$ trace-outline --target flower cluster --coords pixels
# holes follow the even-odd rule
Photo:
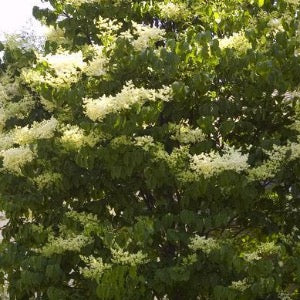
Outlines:
[[[269,178],[273,178],[285,163],[292,161],[300,157],[300,143],[293,142],[285,146],[274,146],[272,151],[268,151],[269,159],[259,166],[258,166],[248,171],[250,180],[264,180]]]
[[[70,126],[69,124],[63,132],[63,134],[61,138],[62,143],[68,148],[78,148],[82,147],[85,142],[85,140],[84,131],[80,128],[77,126]]]
[[[95,76],[99,77],[105,74],[106,74],[107,66],[109,61],[107,57],[104,55],[103,51],[103,47],[99,46],[95,46],[94,49],[95,54],[93,59],[90,61],[88,63],[84,69],[84,72],[89,76]]]
[[[175,135],[172,136],[173,139],[178,141],[183,144],[191,144],[205,140],[206,137],[202,130],[199,128],[192,129],[189,125],[180,125],[178,129],[175,134]]]
[[[185,4],[183,3],[177,3],[169,1],[170,2],[164,3],[166,2],[159,3],[158,6],[160,10],[159,15],[164,19],[168,19],[174,21],[179,21],[183,19],[184,17],[188,15],[188,10]]]
[[[24,81],[34,86],[43,83],[47,84],[54,87],[68,86],[72,83],[77,82],[80,71],[86,67],[86,64],[83,60],[83,56],[81,51],[77,52],[71,53],[67,51],[60,50],[55,54],[49,54],[45,56],[38,56],[38,63],[45,64],[49,66],[51,73],[48,69],[46,72],[42,72],[38,69],[22,69],[22,76]]]
[[[2,130],[6,123],[6,121],[12,118],[17,118],[22,119],[28,116],[28,115],[33,108],[34,108],[35,102],[29,95],[25,95],[22,99],[17,102],[10,102],[8,101],[4,103],[0,104],[0,130]]]
[[[249,166],[247,162],[248,156],[243,154],[239,151],[233,148],[225,147],[225,151],[222,156],[218,153],[213,151],[207,154],[203,153],[191,157],[191,169],[197,173],[197,174],[202,175],[207,178],[217,175],[222,172],[226,170],[232,170],[238,172],[240,172],[248,168]]]
[[[63,44],[69,44],[72,42],[66,38],[65,35],[65,30],[60,28],[61,27],[55,26],[57,27],[51,26],[49,26],[46,33],[47,41],[54,42],[60,45]]]
[[[3,158],[3,168],[8,171],[13,173],[20,174],[21,174],[21,169],[26,163],[30,162],[35,158],[35,154],[34,153],[29,147],[25,146],[20,146],[22,147],[14,148],[10,148],[6,150],[1,150],[0,154]]]
[[[76,7],[80,7],[82,5],[88,3],[86,4],[91,3],[89,4],[94,3],[98,3],[105,2],[105,0],[66,0],[65,3]]]
[[[193,251],[197,251],[200,250],[206,254],[208,254],[212,251],[216,250],[220,248],[220,244],[215,239],[211,238],[207,238],[203,236],[196,235],[196,236],[191,239],[189,246],[189,248],[193,250]]]
[[[50,67],[55,70],[55,73],[59,76],[63,76],[76,74],[78,69],[80,70],[84,68],[86,64],[83,61],[82,51],[71,53],[67,51],[61,51],[54,55],[50,54],[46,55],[45,57],[41,57],[40,60],[43,61],[47,62]]]
[[[103,262],[102,258],[96,258],[93,256],[86,257],[82,256],[79,257],[88,265],[85,267],[80,269],[81,274],[86,278],[93,279],[97,281],[99,280],[105,271],[111,268],[111,265]]]
[[[262,243],[259,245],[255,251],[243,253],[242,257],[243,257],[245,261],[249,262],[253,262],[259,260],[263,258],[263,256],[272,255],[278,254],[280,250],[280,246],[274,244],[276,243],[272,241],[273,242],[268,242]]]
[[[123,265],[127,265],[136,266],[142,264],[144,264],[148,262],[147,257],[147,255],[142,253],[142,251],[138,251],[137,253],[130,253],[127,251],[125,251],[119,247],[115,249],[111,249],[112,257],[111,261],[114,263]]]
[[[68,125],[63,129],[63,134],[61,138],[61,141],[65,148],[70,149],[78,149],[85,145],[93,146],[98,142],[100,137],[98,135],[98,137],[92,132],[88,135],[84,135],[84,130],[75,125],[74,126]]]
[[[69,251],[80,252],[81,248],[82,248],[93,241],[89,237],[82,235],[74,235],[74,236],[67,238],[60,237],[56,238],[52,236],[50,236],[48,244],[45,245],[40,251],[42,254],[48,257],[53,255],[54,254],[61,254],[67,251]]]
[[[165,34],[165,30],[160,28],[152,27],[145,25],[139,24],[135,22],[132,22],[133,26],[133,31],[134,35],[138,35],[136,39],[132,41],[133,46],[137,51],[141,51],[152,45],[156,42],[163,39]]]
[[[247,38],[246,37],[244,32],[237,32],[239,33],[234,33],[233,35],[229,37],[225,37],[221,39],[219,39],[219,46],[222,50],[227,48],[231,48],[241,53],[245,53],[248,49],[251,49],[251,45]]]
[[[146,147],[150,145],[153,145],[154,141],[153,137],[151,136],[138,136],[140,137],[135,137],[135,145],[142,147]]]
[[[117,38],[117,32],[121,29],[122,25],[123,24],[119,22],[115,19],[112,19],[104,18],[100,16],[99,19],[96,24],[97,24],[97,28],[99,29],[100,34],[97,35],[98,37],[102,42],[102,44],[108,47],[112,45],[115,41]]]
[[[84,106],[86,114],[92,121],[101,120],[108,114],[115,113],[119,112],[123,110],[130,109],[133,105],[138,103],[143,104],[146,100],[153,101],[161,100],[164,101],[169,101],[171,97],[171,88],[165,86],[161,89],[157,90],[151,89],[139,88],[135,87],[130,80],[116,96],[108,96],[104,95],[98,99],[84,98]]]
[[[12,118],[17,118],[22,119],[28,115],[34,106],[35,103],[31,96],[26,91],[22,91],[20,87],[20,78],[15,78],[13,79],[7,74],[0,76],[0,131],[5,127],[6,121]]]
[[[245,278],[242,280],[236,281],[232,281],[230,288],[231,288],[238,291],[243,292],[251,286],[251,285],[247,283],[247,279]]]
[[[34,178],[33,177],[33,182],[37,185],[38,189],[42,190],[42,189],[51,187],[54,184],[61,181],[62,179],[62,175],[58,173],[52,172],[45,172]]]
[[[0,76],[0,103],[2,103],[12,98],[12,97],[20,95],[20,88],[19,83],[20,83],[18,78],[13,79],[7,74]]]
[[[58,122],[53,116],[51,119],[42,121],[43,122],[35,122],[29,127],[28,125],[24,127],[16,127],[13,133],[15,143],[18,143],[19,145],[23,145],[31,143],[39,139],[48,139],[52,137],[54,137],[53,136],[58,124]]]

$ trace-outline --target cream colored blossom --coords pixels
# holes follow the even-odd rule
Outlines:
[[[206,137],[202,130],[199,128],[192,129],[189,125],[181,124],[183,125],[179,125],[178,129],[176,131],[175,135],[172,136],[172,139],[176,140],[183,144],[191,144],[205,140]]]
[[[228,37],[225,37],[221,39],[219,39],[219,46],[222,50],[227,48],[231,48],[241,53],[245,53],[248,49],[251,49],[251,45],[247,38],[246,37],[244,32],[239,32],[237,33],[233,33],[233,35]]]
[[[276,245],[274,241],[270,242],[261,243],[254,251],[250,252],[243,253],[242,256],[246,261],[251,263],[261,259],[264,257],[262,256],[271,255],[277,255],[280,250],[280,246]]]
[[[52,26],[50,26],[47,28],[46,35],[45,33],[47,41],[54,42],[60,45],[63,44],[71,44],[71,41],[67,39],[65,34],[65,30],[57,26],[56,27]]]
[[[41,96],[40,97],[40,102],[45,110],[49,112],[53,112],[56,107],[56,106],[53,102],[48,100],[45,98]]]
[[[131,42],[136,50],[141,51],[152,45],[156,42],[163,39],[165,34],[165,30],[154,27],[152,27],[145,25],[140,24],[133,22],[132,22],[134,30],[133,31],[136,36],[137,34],[137,38]]]
[[[63,134],[61,138],[61,141],[66,148],[71,149],[78,149],[82,147],[84,145],[88,145],[92,147],[103,137],[101,135],[97,135],[92,132],[91,131],[89,135],[85,135],[85,134],[84,130],[75,125],[74,126],[68,125],[67,126],[63,128]]]
[[[86,64],[83,60],[83,56],[81,51],[77,52],[71,53],[67,51],[60,50],[55,54],[49,54],[45,56],[38,56],[38,63],[47,63],[50,69],[45,72],[47,73],[42,73],[37,69],[31,69],[33,68],[26,69],[22,69],[22,77],[24,81],[34,86],[44,83],[54,87],[70,86],[70,85],[78,80],[80,73],[86,66]]]
[[[284,30],[284,29],[281,23],[281,20],[276,18],[272,18],[268,23],[268,25],[272,32],[275,34],[279,32],[283,32]]]
[[[48,257],[52,256],[54,254],[61,254],[67,251],[80,252],[81,249],[93,241],[89,237],[82,235],[74,235],[74,236],[66,238],[60,237],[55,238],[54,236],[50,236],[48,244],[45,245],[40,251],[42,254]]]
[[[82,129],[77,126],[67,126],[63,133],[63,134],[61,138],[62,143],[66,145],[68,147],[74,148],[78,148],[82,147],[85,142],[85,139],[84,132]]]
[[[114,263],[124,265],[128,265],[135,266],[147,263],[148,262],[147,257],[147,255],[142,253],[142,251],[138,251],[137,253],[128,253],[130,252],[124,250],[119,247],[118,247],[114,249],[111,249],[112,257],[111,261]]]
[[[247,155],[243,155],[240,151],[226,146],[225,151],[222,155],[213,151],[208,154],[204,153],[197,155],[191,156],[191,169],[196,172],[200,175],[202,175],[207,178],[211,177],[220,173],[226,170],[232,170],[237,172],[241,172],[249,167],[248,162],[247,164],[248,157]]]
[[[34,142],[35,140],[42,139],[48,139],[52,137],[54,137],[53,136],[58,124],[58,122],[53,116],[51,119],[42,121],[43,122],[35,122],[29,127],[28,125],[24,127],[17,127],[14,131],[13,133],[15,142],[21,145],[23,145]]]
[[[45,188],[50,187],[54,184],[61,181],[62,179],[62,175],[58,173],[52,172],[45,172],[34,178],[33,177],[33,181],[37,186],[40,190],[41,190]]]
[[[80,70],[85,68],[86,64],[83,61],[82,51],[71,53],[67,51],[59,51],[58,53],[54,54],[53,55],[49,54],[44,57],[40,57],[40,60],[43,61],[47,62],[51,68],[55,70],[56,74],[59,76],[63,76],[67,75],[76,74],[78,69]]]
[[[104,48],[100,46],[96,47],[94,47],[95,51],[95,54],[93,59],[87,63],[87,64],[84,69],[84,72],[89,76],[95,76],[99,77],[105,74],[106,74],[107,68],[109,61],[109,59],[104,55],[103,50]]]
[[[160,10],[159,15],[164,19],[168,19],[174,21],[179,21],[183,19],[185,19],[189,12],[188,13],[188,9],[185,3],[178,3],[169,1],[167,2],[163,2],[158,4],[158,6]]]
[[[94,121],[103,119],[107,114],[116,113],[131,108],[131,106],[137,103],[143,104],[146,100],[153,101],[161,100],[164,101],[169,101],[171,97],[171,88],[165,86],[161,89],[157,90],[152,89],[138,88],[133,85],[132,82],[127,82],[121,91],[115,96],[108,96],[104,95],[98,99],[85,98],[84,101],[85,114],[92,120]]]
[[[247,278],[243,278],[245,279],[237,281],[232,281],[231,285],[229,287],[233,289],[238,291],[243,292],[250,287],[251,287],[251,285],[247,283]]]
[[[1,134],[0,135],[0,151],[10,149],[8,148],[12,148],[15,142],[14,143],[14,138],[12,134],[10,133],[3,133]]]
[[[17,173],[20,174],[21,172],[21,168],[27,163],[32,161],[35,157],[35,155],[33,151],[28,147],[22,147],[24,146],[16,148],[12,148],[5,150],[1,150],[0,154],[3,158],[3,168],[8,171],[13,173]]]
[[[24,98],[17,102],[7,101],[1,105],[0,103],[0,129],[1,131],[4,127],[6,123],[6,121],[12,118],[16,118],[21,119],[25,118],[30,113],[33,108],[35,104],[35,101],[31,97],[25,94]]]
[[[274,146],[272,150],[265,152],[268,154],[269,158],[259,166],[253,168],[248,171],[250,181],[251,180],[263,180],[273,178],[277,173],[283,166],[284,164],[294,160],[300,158],[300,142],[294,142],[284,146]]]
[[[100,279],[105,271],[111,268],[111,264],[104,263],[102,258],[96,258],[93,256],[85,257],[81,255],[80,254],[80,258],[88,265],[86,267],[82,268],[80,268],[80,272],[84,277],[89,279],[93,279],[97,281],[100,280]]]
[[[112,19],[104,18],[100,16],[97,22],[96,21],[96,26],[100,33],[97,36],[105,47],[114,48],[116,39],[117,39],[118,35],[119,32],[122,27],[122,23],[118,22],[116,19]]]
[[[207,238],[203,236],[195,235],[196,236],[192,238],[189,244],[189,248],[193,250],[193,251],[197,251],[200,250],[207,254],[208,254],[212,251],[216,250],[220,248],[219,242],[212,238]]]
[[[153,145],[154,141],[153,137],[149,136],[138,136],[140,137],[135,137],[135,141],[137,146],[144,147],[149,145]]]
[[[20,86],[20,79],[17,77],[12,78],[9,74],[3,74],[0,78],[0,103],[2,103],[12,98],[12,97],[21,95]]]

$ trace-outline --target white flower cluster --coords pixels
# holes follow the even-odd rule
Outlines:
[[[79,7],[84,4],[93,3],[98,3],[105,2],[105,0],[66,0],[65,3],[71,5],[76,6],[74,7]]]
[[[188,11],[187,6],[183,3],[177,3],[169,1],[170,2],[164,3],[166,2],[159,3],[158,6],[160,10],[159,15],[164,19],[168,19],[174,21],[179,21],[183,19],[184,19],[184,17],[188,15]]]
[[[230,288],[231,288],[238,291],[243,292],[251,286],[251,285],[247,283],[247,278],[243,278],[245,279],[237,281],[232,281]]]
[[[64,146],[68,149],[78,149],[82,147],[84,145],[88,145],[93,146],[98,142],[101,137],[97,136],[92,132],[88,135],[84,135],[84,130],[75,125],[74,126],[68,125],[63,129],[63,134],[61,138],[61,141]]]
[[[264,180],[269,178],[273,178],[283,165],[283,164],[296,159],[300,158],[300,143],[293,142],[295,143],[290,143],[286,146],[274,146],[272,151],[268,151],[269,159],[264,162],[264,163],[257,167],[253,168],[248,172],[250,180]]]
[[[63,132],[63,134],[61,138],[62,143],[68,148],[78,148],[82,147],[85,142],[85,140],[84,131],[80,128],[77,126],[70,126],[69,124]]]
[[[246,37],[244,32],[240,32],[236,33],[233,33],[233,35],[229,37],[225,37],[221,39],[219,39],[219,45],[220,49],[232,48],[241,53],[245,53],[248,49],[251,49],[251,45],[247,38]]]
[[[13,79],[8,75],[10,74],[5,74],[0,77],[0,102],[2,103],[12,98],[12,97],[20,95],[20,83],[18,78]]]
[[[137,253],[130,253],[127,251],[125,251],[119,247],[115,249],[111,249],[112,256],[113,256],[111,260],[114,263],[124,265],[136,266],[142,264],[144,264],[148,262],[147,257],[147,255],[142,253],[142,251],[138,251]]]
[[[53,136],[58,124],[58,122],[53,116],[51,119],[42,121],[43,122],[35,122],[29,127],[28,125],[24,127],[16,127],[14,131],[13,132],[14,141],[20,145],[23,145],[31,143],[39,139],[48,139],[52,137],[54,137]]]
[[[86,257],[82,256],[79,257],[88,265],[86,267],[82,268],[80,268],[80,272],[84,277],[89,279],[93,279],[97,281],[99,280],[105,271],[111,268],[111,265],[103,262],[102,258],[96,258],[93,256]]]
[[[65,34],[65,30],[58,27],[59,26],[53,27],[55,26],[50,26],[47,28],[46,35],[46,39],[51,42],[54,42],[60,45],[63,44],[69,44],[72,42],[66,38]]]
[[[273,242],[264,242],[266,243],[261,243],[255,251],[246,253],[243,253],[242,257],[243,257],[245,261],[252,263],[253,262],[261,259],[266,255],[273,255],[278,254],[278,253],[280,250],[280,246],[275,245],[275,243]]]
[[[92,121],[101,120],[108,114],[115,113],[119,112],[123,110],[130,109],[132,105],[138,103],[142,104],[146,101],[155,101],[160,100],[165,101],[169,101],[171,97],[171,88],[164,86],[159,90],[140,88],[135,87],[131,81],[126,83],[122,90],[115,96],[108,96],[104,95],[98,99],[83,98],[84,104],[85,113]]]
[[[4,103],[0,103],[0,130],[2,130],[5,125],[7,120],[14,118],[22,119],[28,116],[28,115],[33,108],[35,104],[35,101],[29,95],[25,95],[20,101],[16,102],[10,102],[8,101]]]
[[[94,58],[90,61],[89,61],[84,69],[84,72],[89,76],[95,76],[99,77],[105,75],[106,73],[109,60],[104,54],[103,51],[103,47],[101,46],[94,46],[94,50],[95,54]]]
[[[280,292],[278,296],[279,299],[282,300],[291,300],[293,299],[291,294],[286,292]]]
[[[43,64],[47,64],[52,72],[52,73],[47,70],[46,73],[41,73],[39,70],[30,68],[22,70],[22,76],[24,81],[34,86],[41,83],[45,83],[49,85],[54,87],[61,86],[68,86],[72,83],[77,82],[81,70],[82,70],[86,67],[86,63],[83,60],[83,56],[81,51],[73,53],[66,51],[59,50],[55,55],[49,54],[45,56],[38,56],[38,62]]]
[[[80,252],[81,248],[82,248],[92,242],[91,238],[88,237],[83,235],[75,235],[77,236],[66,238],[60,237],[56,238],[52,236],[50,236],[48,244],[45,245],[40,251],[42,254],[48,257],[52,256],[54,254],[61,254],[67,251],[69,251]]]
[[[26,163],[30,162],[35,158],[35,154],[34,153],[29,147],[25,146],[20,146],[22,147],[14,148],[10,148],[6,150],[1,150],[0,154],[3,158],[3,168],[9,172],[15,173],[17,174],[21,174],[21,169]]]
[[[6,121],[12,118],[17,118],[21,119],[25,117],[29,114],[35,103],[31,96],[25,91],[21,91],[20,86],[20,81],[18,77],[13,79],[7,74],[3,74],[0,78],[0,131],[5,127]],[[16,101],[12,101],[12,99],[17,96],[23,96],[20,100]]]
[[[188,247],[194,251],[196,251],[200,250],[206,254],[208,254],[212,251],[217,250],[220,248],[219,242],[212,238],[207,238],[203,236],[195,235],[196,236],[192,238]]]
[[[3,133],[1,134],[0,135],[0,151],[9,149],[9,148],[13,147],[14,143],[14,140],[12,135],[11,134],[7,134]]]
[[[283,28],[281,20],[276,18],[272,18],[268,23],[268,25],[272,32],[275,34],[279,32],[283,32],[284,30],[284,28]]]
[[[44,139],[51,138],[53,135],[58,123],[55,118],[51,118],[51,119],[40,122],[34,122],[31,127],[27,126],[23,127],[17,127],[8,133],[4,133],[0,134],[0,150],[2,154],[6,156],[7,165],[6,169],[16,170],[20,171],[19,167],[8,167],[8,165],[13,165],[12,160],[16,159],[19,160],[23,156],[24,161],[26,156],[29,162],[33,159],[29,159],[33,154],[29,155],[31,152],[27,146],[32,143],[38,139]],[[17,144],[22,147],[17,148],[13,145]],[[25,152],[27,154],[25,157]]]
[[[103,42],[101,43],[107,47],[108,47],[112,46],[116,40],[118,31],[122,28],[122,23],[118,22],[116,19],[112,19],[104,18],[100,16],[98,21],[97,21],[96,25],[100,33],[96,36]]]
[[[249,166],[247,162],[248,156],[243,154],[239,151],[233,148],[229,147],[225,147],[225,152],[221,155],[213,151],[207,154],[203,153],[191,157],[191,163],[190,165],[192,170],[196,172],[197,174],[202,175],[207,178],[217,175],[222,172],[226,170],[232,170],[238,172],[240,172],[248,168]]]
[[[134,35],[138,35],[136,39],[132,41],[132,43],[134,47],[137,51],[141,51],[152,45],[156,42],[163,39],[166,33],[164,29],[162,29],[145,25],[139,24],[135,22],[132,22],[133,26],[133,31]]]
[[[287,91],[281,96],[283,96],[283,100],[286,101],[292,101],[296,99],[299,100],[300,98],[300,92],[299,90],[296,90],[292,91]]]
[[[135,137],[135,145],[142,147],[146,147],[150,145],[153,145],[154,141],[153,137],[151,136],[138,136],[140,137]]]
[[[44,57],[41,57],[40,60],[43,61],[47,62],[51,68],[55,70],[56,74],[63,77],[63,76],[76,74],[78,69],[80,70],[84,68],[86,64],[83,61],[82,51],[71,53],[67,51],[61,51],[56,54],[53,55],[49,54]]]
[[[179,126],[177,131],[176,131],[175,135],[172,136],[172,139],[176,140],[183,144],[191,144],[203,141],[206,137],[202,130],[199,128],[192,129],[189,125],[184,125],[184,124]]]
[[[42,174],[33,178],[33,182],[37,185],[38,189],[42,190],[42,189],[50,187],[54,184],[62,180],[62,175],[58,173],[52,172],[46,172]]]

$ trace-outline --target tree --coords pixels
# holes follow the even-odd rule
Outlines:
[[[1,141],[0,206],[10,221],[3,231],[0,259],[3,280],[7,280],[10,299],[284,299],[299,299],[300,269],[299,248],[299,157],[299,98],[300,50],[298,0],[251,0],[202,1],[50,0],[53,9],[33,9],[34,16],[52,26],[44,51],[39,53],[6,46],[1,76]]]

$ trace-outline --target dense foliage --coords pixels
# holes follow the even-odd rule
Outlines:
[[[8,284],[9,299],[123,299],[188,299],[242,300],[265,299],[299,299],[300,273],[300,135],[299,83],[300,79],[300,29],[298,0],[191,0],[187,1],[71,0],[49,0],[52,9],[33,9],[34,16],[49,25],[49,33],[43,52],[6,44],[0,72],[0,165],[0,210],[4,211],[9,221],[3,230],[0,258],[1,281]]]

